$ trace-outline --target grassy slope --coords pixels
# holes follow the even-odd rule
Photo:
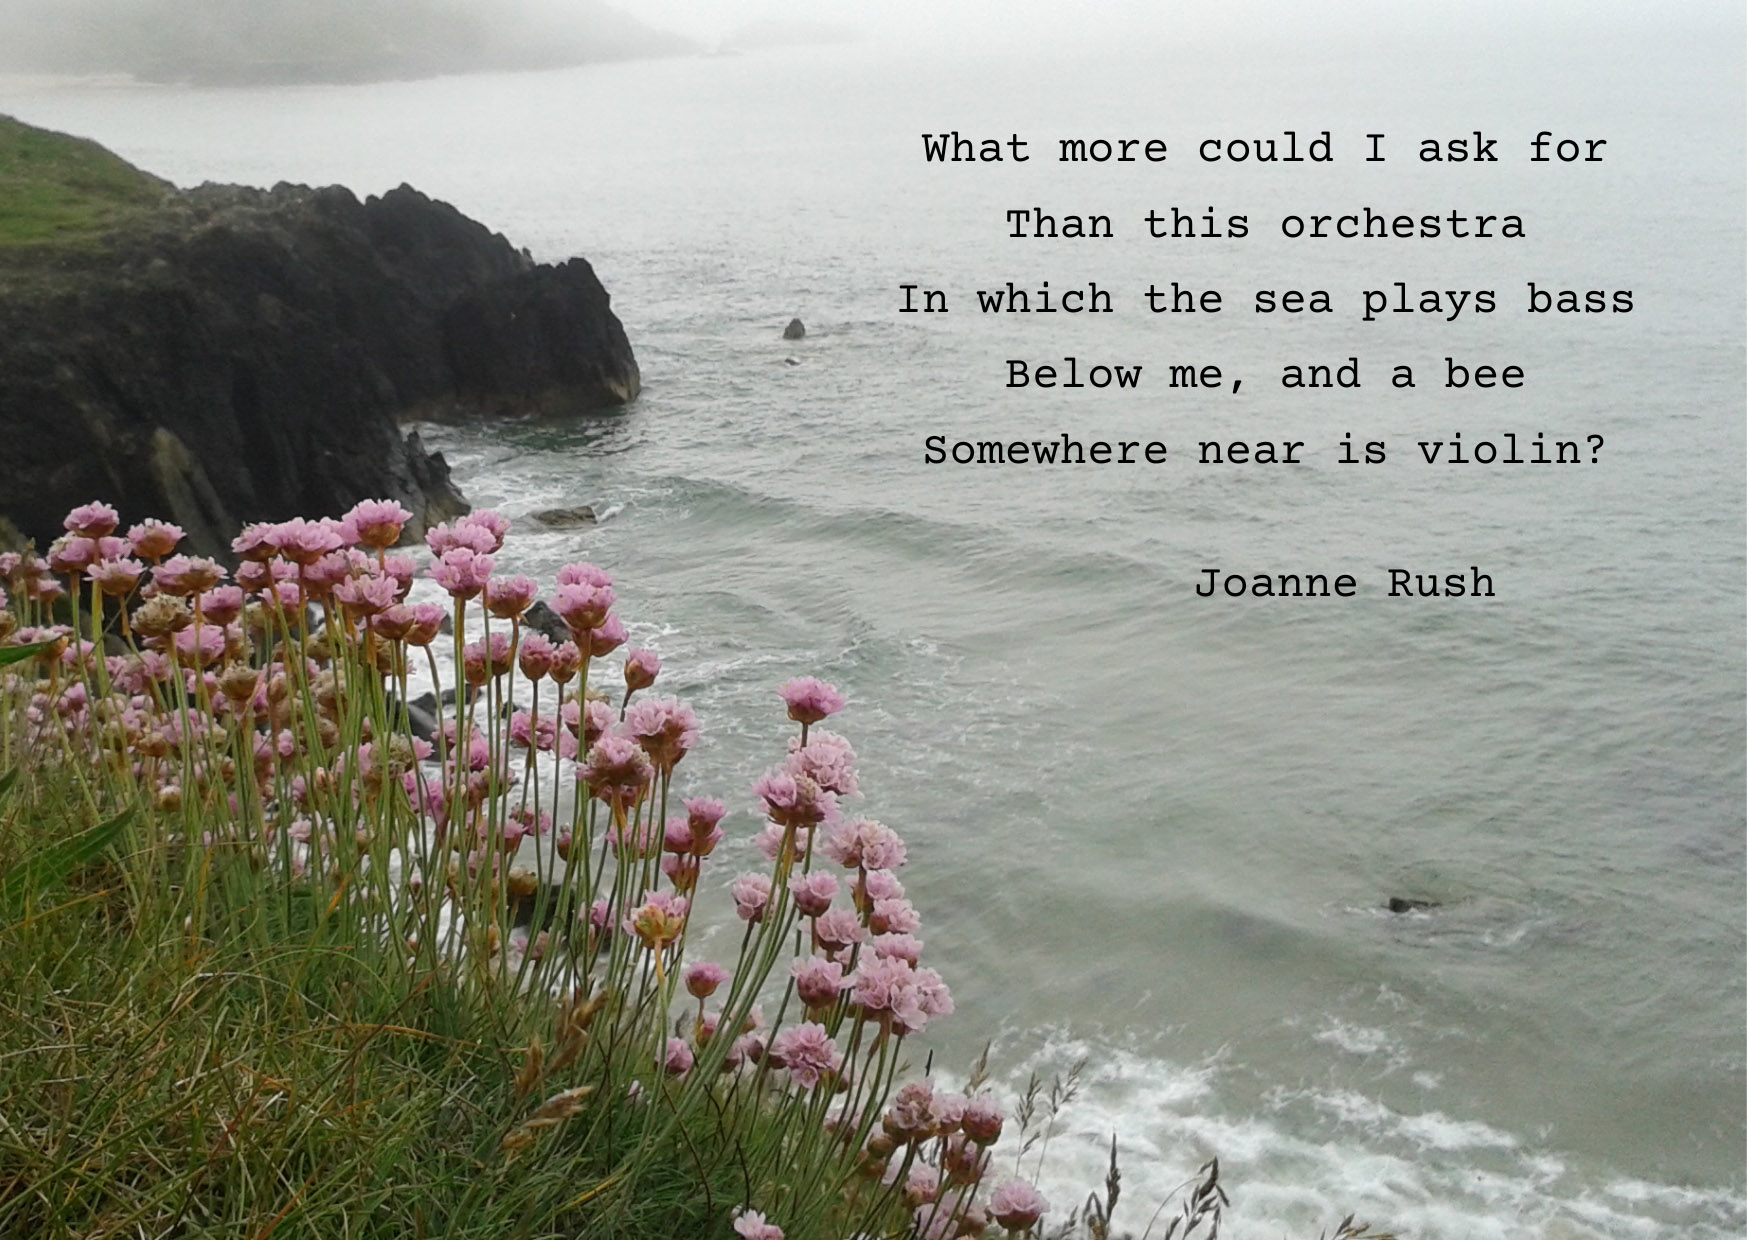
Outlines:
[[[137,212],[159,204],[172,185],[138,169],[92,141],[37,128],[0,115],[0,251],[86,244]]]

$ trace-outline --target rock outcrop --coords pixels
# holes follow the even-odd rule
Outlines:
[[[406,186],[362,203],[347,189],[280,185],[269,191],[220,185],[179,192],[93,245],[0,256],[0,513],[44,546],[70,507],[97,498],[117,504],[126,522],[154,514],[185,526],[193,549],[218,553],[242,522],[339,513],[363,497],[397,498],[426,523],[466,510],[442,460],[400,429],[407,418],[530,411],[560,414],[626,403],[640,390],[637,364],[607,295],[586,260],[538,266],[498,234]]]

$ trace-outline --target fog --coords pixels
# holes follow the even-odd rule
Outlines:
[[[1156,0],[1107,0],[1069,5],[1050,0],[624,0],[256,0],[0,0],[5,13],[0,72],[127,74],[154,80],[219,82],[350,81],[491,69],[538,68],[647,56],[750,50],[774,44],[847,41],[952,56],[1017,51],[1056,54],[1259,40],[1386,44],[1401,38],[1451,37],[1462,43],[1491,29],[1534,30],[1558,41],[1564,31],[1701,30],[1740,40],[1743,11],[1722,0],[1687,0],[1651,7],[1629,0],[1548,0],[1527,4],[1517,0],[1346,0],[1311,7],[1278,0],[1230,0],[1218,5],[1167,4]]]

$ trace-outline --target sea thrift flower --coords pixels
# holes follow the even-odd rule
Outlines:
[[[64,528],[70,533],[91,539],[96,539],[113,534],[119,522],[119,513],[107,503],[93,502],[75,508],[69,512],[64,521]]]
[[[611,653],[627,640],[628,634],[622,622],[616,614],[609,614],[598,628],[587,633],[590,655],[599,658]]]
[[[580,642],[588,633],[603,624],[615,600],[615,594],[609,586],[579,583],[571,585],[561,585],[555,598],[554,609],[565,621]]]
[[[936,1118],[933,1108],[933,1090],[927,1082],[911,1082],[901,1087],[882,1120],[882,1130],[895,1140],[906,1143],[920,1142],[934,1135],[936,1127]]]
[[[833,875],[823,872],[815,872],[807,874],[796,874],[791,877],[788,885],[798,911],[807,917],[817,917],[826,912],[838,891],[838,881]]]
[[[644,699],[629,708],[625,717],[625,727],[644,749],[658,770],[669,773],[697,741],[698,725],[694,712],[673,698]]]
[[[843,709],[846,703],[842,694],[834,687],[813,677],[803,677],[790,680],[779,687],[778,692],[787,705],[789,718],[804,724],[816,723]]]
[[[55,540],[49,548],[48,565],[51,572],[63,576],[80,573],[99,559],[99,549],[95,540],[73,535],[67,535]]]
[[[393,580],[397,588],[397,602],[404,602],[411,589],[416,576],[416,567],[413,560],[405,555],[391,555],[383,557],[380,571]]]
[[[334,587],[334,597],[346,614],[354,618],[367,618],[381,613],[397,605],[400,593],[398,583],[391,577],[363,576],[345,579]]]
[[[655,652],[645,649],[634,649],[628,652],[623,669],[627,695],[648,687],[656,680],[660,667],[660,661]]]
[[[664,1067],[667,1073],[674,1076],[684,1076],[694,1065],[694,1053],[683,1039],[676,1037],[669,1037],[667,1044]]]
[[[939,1197],[940,1185],[939,1173],[933,1166],[914,1163],[907,1174],[902,1196],[907,1206],[914,1210],[936,1201]],[[889,1174],[896,1176],[897,1165],[889,1169]]]
[[[454,547],[443,553],[440,559],[430,567],[428,576],[453,597],[466,600],[476,597],[487,584],[494,566],[491,555],[477,553],[465,547]]]
[[[854,912],[848,908],[830,909],[814,920],[813,931],[815,942],[822,950],[833,953],[842,951],[866,938],[866,931]]]
[[[804,1022],[798,1025],[784,1028],[771,1040],[769,1051],[774,1063],[786,1068],[792,1080],[805,1089],[812,1089],[824,1079],[837,1073],[843,1062],[842,1052],[823,1025],[813,1022]]]
[[[811,733],[808,744],[802,745],[798,737],[790,740],[791,752],[783,767],[790,774],[807,777],[823,789],[839,796],[853,796],[859,791],[855,768],[856,756],[848,741],[833,733],[820,731]]]
[[[763,875],[747,875],[733,881],[730,891],[736,906],[737,915],[742,920],[754,923],[762,921],[771,895],[771,879]]]
[[[103,594],[114,597],[123,597],[135,590],[147,567],[138,560],[124,558],[104,561],[91,565],[86,571],[86,575]]]
[[[686,966],[683,974],[685,986],[690,994],[701,999],[709,997],[730,975],[724,967],[713,962],[704,961],[691,964]]]
[[[908,935],[920,928],[921,920],[913,905],[906,899],[875,900],[867,924],[874,934],[897,934]]]
[[[204,621],[220,625],[229,625],[241,615],[244,604],[244,592],[237,586],[218,586],[206,591],[197,597],[197,606]]]
[[[548,674],[555,683],[562,685],[566,684],[578,674],[583,662],[583,656],[575,641],[565,641],[554,647]]]
[[[919,962],[923,945],[921,940],[908,933],[877,933],[869,942],[869,948],[876,956],[901,959],[914,966]]]
[[[835,796],[823,790],[806,776],[796,776],[781,770],[772,770],[754,782],[752,793],[764,801],[767,814],[771,821],[785,827],[810,827],[834,817],[837,813]]]
[[[413,624],[405,639],[409,645],[420,647],[429,646],[438,635],[446,615],[444,609],[438,604],[429,603],[413,605]]]
[[[233,550],[244,558],[263,558],[254,544],[255,537],[274,549],[285,559],[300,565],[307,565],[344,546],[344,538],[338,526],[325,521],[310,521],[300,516],[273,526],[258,535],[254,534],[256,527],[247,528],[237,541],[250,540],[245,551],[233,543]]]
[[[184,597],[198,594],[215,586],[223,579],[224,570],[216,561],[199,557],[177,556],[153,569],[154,586],[162,593]]]
[[[1034,1186],[1022,1180],[1010,1179],[995,1190],[988,1203],[988,1211],[997,1224],[1010,1232],[1022,1232],[1031,1228],[1048,1209],[1048,1202]]]
[[[589,750],[585,763],[577,768],[577,779],[587,785],[592,795],[598,799],[625,804],[637,800],[649,786],[654,770],[649,758],[635,742],[625,736],[610,734],[602,737]]]
[[[573,699],[564,703],[561,716],[572,737],[580,737],[585,750],[591,748],[615,724],[613,709],[604,702],[592,699],[583,704]]]
[[[485,603],[490,614],[501,619],[512,619],[520,617],[533,603],[538,593],[538,585],[533,579],[523,575],[493,579],[485,584]]]
[[[646,891],[642,904],[623,920],[623,928],[626,932],[635,933],[646,947],[656,950],[663,949],[677,940],[684,931],[689,902],[685,897],[658,891]]]
[[[736,1210],[733,1225],[733,1231],[744,1240],[784,1240],[784,1234],[781,1228],[775,1224],[767,1222],[765,1215],[761,1212],[742,1208]]]
[[[826,840],[824,847],[828,856],[847,868],[874,870],[897,869],[905,864],[906,852],[903,842],[891,829],[870,819],[855,819],[839,825]]]
[[[456,522],[439,524],[426,532],[426,543],[433,555],[441,557],[455,550],[467,550],[475,554],[492,555],[502,543],[488,528]]]
[[[553,643],[541,633],[527,632],[522,637],[517,650],[517,662],[524,676],[532,682],[544,678],[551,666],[553,649]]]
[[[612,584],[612,577],[592,564],[578,562],[561,567],[557,575],[557,582],[560,587],[572,585],[586,585],[594,587],[606,587]]]
[[[493,545],[489,550],[494,553],[502,547],[505,538],[510,528],[510,521],[494,510],[480,510],[462,516],[455,523],[457,530],[472,530],[483,531],[494,540]]]
[[[180,526],[149,518],[128,529],[127,539],[135,555],[151,561],[160,560],[171,554],[185,535]]]
[[[413,514],[397,502],[390,500],[362,500],[342,518],[343,535],[350,543],[381,549],[393,547],[399,540],[403,527]]]
[[[818,1010],[834,1004],[848,984],[841,963],[816,956],[795,959],[791,965],[791,974],[795,982],[797,995],[809,1010]]]
[[[961,1126],[964,1133],[969,1139],[981,1146],[991,1146],[1000,1138],[1005,1116],[1004,1111],[992,1097],[986,1094],[980,1094],[969,1098],[962,1114]]]

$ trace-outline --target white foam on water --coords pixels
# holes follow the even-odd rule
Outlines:
[[[1005,1086],[1011,1098],[1032,1071],[1047,1083],[1082,1057],[1089,1059],[1078,1093],[1057,1118],[1041,1170],[1037,1144],[1017,1163],[1022,1175],[1036,1175],[1059,1220],[1090,1193],[1102,1196],[1113,1133],[1123,1183],[1115,1230],[1142,1233],[1159,1204],[1192,1182],[1203,1162],[1218,1157],[1222,1185],[1232,1200],[1221,1234],[1235,1240],[1271,1240],[1329,1232],[1347,1214],[1415,1240],[1640,1240],[1677,1235],[1694,1240],[1740,1238],[1748,1215],[1741,1195],[1727,1188],[1692,1188],[1627,1178],[1586,1177],[1569,1157],[1487,1123],[1438,1110],[1404,1114],[1355,1089],[1281,1087],[1265,1090],[1261,1106],[1238,1104],[1246,1068],[1219,1057],[1184,1066],[1118,1047],[1055,1037],[1015,1070]],[[1012,1124],[997,1151],[997,1176],[1014,1172],[1020,1144]],[[1348,1031],[1325,1041],[1384,1046],[1388,1041]],[[1175,1215],[1180,1199],[1169,1201],[1161,1220]]]

